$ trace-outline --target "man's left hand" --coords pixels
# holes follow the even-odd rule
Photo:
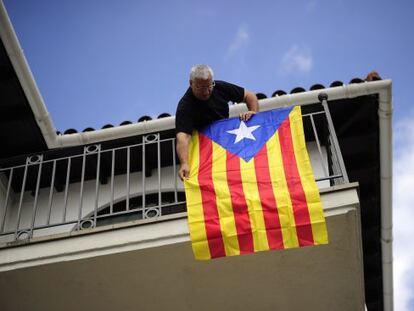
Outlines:
[[[246,112],[241,112],[239,116],[242,121],[247,121],[255,114],[257,113],[254,111],[248,111]]]

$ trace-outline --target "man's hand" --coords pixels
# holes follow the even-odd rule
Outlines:
[[[245,89],[244,100],[245,102],[249,111],[240,113],[240,119],[243,121],[248,121],[252,116],[258,112],[258,101],[257,97],[253,92],[246,90]]]
[[[185,164],[181,164],[179,169],[178,174],[181,180],[184,181],[184,179],[188,179],[189,175],[189,168],[188,164],[184,163]]]
[[[257,113],[254,111],[248,111],[246,112],[240,113],[240,115],[239,116],[242,121],[248,121],[252,116],[253,115]]]

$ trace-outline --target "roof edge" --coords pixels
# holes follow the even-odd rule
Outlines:
[[[346,98],[351,98],[366,95],[382,93],[389,94],[391,89],[392,80],[380,80],[382,81],[364,82],[366,83],[344,85],[339,87],[334,87],[321,90],[317,90],[293,94],[288,94],[281,96],[259,100],[259,105],[260,111],[264,111],[287,106],[313,104],[319,102],[318,95],[321,92],[328,93],[328,100],[334,100]],[[95,143],[138,135],[142,135],[160,131],[170,130],[175,128],[175,116],[165,118],[140,122],[138,123],[87,132],[61,135],[55,135],[54,143],[50,148],[58,148],[76,146]],[[241,112],[247,110],[246,106],[243,102],[242,104],[234,105],[230,107],[230,116],[236,116]],[[387,95],[381,96],[387,103],[389,99]]]
[[[2,40],[13,67],[35,117],[35,119],[40,129],[48,147],[51,148],[56,145],[56,139],[57,137],[55,128],[49,114],[26,59],[11,22],[4,4],[2,0],[0,0],[0,36]]]

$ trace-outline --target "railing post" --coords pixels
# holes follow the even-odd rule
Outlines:
[[[328,124],[329,131],[331,135],[334,149],[337,156],[340,167],[345,183],[349,183],[349,180],[346,169],[343,159],[336,133],[330,113],[327,100],[328,100],[328,94],[322,92],[318,94],[318,98],[322,105],[324,109]]]
[[[114,187],[115,169],[115,149],[113,149],[111,153],[112,153],[111,160],[111,184],[110,205],[110,214],[114,213],[113,212],[114,194]]]
[[[82,215],[83,201],[83,197],[84,179],[85,175],[86,157],[88,153],[89,155],[89,146],[85,146],[83,149],[82,165],[81,178],[80,185],[79,198],[78,217],[78,225],[77,223],[78,229],[77,227],[78,230],[82,229],[81,226]]]
[[[53,196],[53,192],[55,180],[56,166],[56,160],[53,161],[52,174],[50,188],[49,193],[48,208],[48,212],[47,225],[51,224],[50,223],[51,214],[52,208]]]
[[[68,199],[68,194],[70,178],[71,164],[71,159],[69,156],[66,171],[65,192],[64,195],[64,211],[62,217],[62,222],[65,222],[66,220],[67,207]]]
[[[130,209],[130,171],[131,167],[130,160],[130,146],[128,146],[127,149],[127,155],[126,174],[126,211],[129,211]]]
[[[96,145],[97,158],[96,171],[96,175],[95,194],[94,215],[94,227],[98,226],[97,225],[97,217],[99,201],[99,195],[100,175],[101,155],[101,145],[99,144],[100,145]]]
[[[19,230],[21,218],[22,206],[26,183],[28,168],[30,161],[30,157],[27,157],[26,159],[26,163],[24,169],[23,179],[21,189],[19,203],[17,215],[17,220],[15,230],[15,239],[16,241],[19,237]]]
[[[146,192],[146,183],[145,176],[146,170],[145,163],[146,163],[145,159],[146,153],[145,154],[146,137],[144,134],[142,137],[142,219],[145,219],[145,215],[146,207],[145,209],[146,201],[146,196],[145,198]]]
[[[178,202],[177,185],[177,177],[176,160],[176,151],[175,142],[175,138],[174,138],[170,141],[172,141],[172,147],[173,165],[173,169],[174,187],[174,202]]]
[[[43,155],[39,155],[38,157],[37,155],[37,160],[33,162],[30,162],[33,164],[38,162],[39,166],[37,174],[37,180],[36,184],[35,197],[32,212],[32,218],[30,230],[29,238],[33,238],[33,232],[35,225],[36,217],[38,206],[38,200],[40,184],[42,171],[43,159]]]
[[[162,216],[162,206],[161,181],[161,158],[160,139],[160,135],[158,132],[157,137],[157,159],[158,179],[158,211],[157,215]]]

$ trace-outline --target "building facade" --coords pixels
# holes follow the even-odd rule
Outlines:
[[[277,90],[271,97],[259,99],[260,110],[297,105],[302,106],[303,121],[308,151],[320,191],[327,223],[330,244],[282,251],[272,251],[202,262],[193,259],[186,220],[185,196],[183,186],[176,173],[178,164],[175,152],[174,117],[165,115],[155,120],[144,118],[137,123],[78,133],[57,133],[49,116],[3,6],[1,14],[0,85],[0,129],[1,135],[0,166],[0,306],[2,310],[96,310],[263,310],[276,309],[299,310],[392,310],[391,125],[391,80],[372,81],[354,80],[347,84],[335,81],[328,88],[317,84],[307,91],[298,87],[288,94]],[[246,107],[241,104],[231,107],[231,115],[235,116]],[[321,101],[320,92],[327,94],[329,101]]]

